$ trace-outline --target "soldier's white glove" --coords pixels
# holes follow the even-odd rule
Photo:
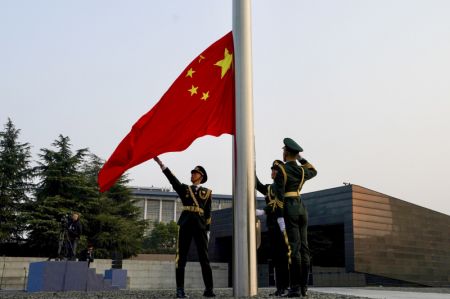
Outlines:
[[[278,219],[277,217],[277,221],[279,225],[281,233],[282,232],[286,231],[285,230],[285,222],[283,217],[279,217]]]
[[[205,232],[207,233],[207,240],[209,244],[210,236],[210,231]]]
[[[256,209],[256,216],[263,216],[265,213],[265,211],[260,209]]]

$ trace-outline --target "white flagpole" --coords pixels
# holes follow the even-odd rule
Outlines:
[[[236,93],[236,133],[234,138],[233,165],[233,241],[233,288],[235,297],[247,297],[257,295],[257,272],[255,218],[255,181],[253,113],[252,72],[251,29],[251,0],[233,0],[233,30],[235,55]]]

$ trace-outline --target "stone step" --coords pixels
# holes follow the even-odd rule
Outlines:
[[[104,289],[103,275],[99,274],[96,274],[96,270],[91,268],[89,270],[88,268],[87,278],[87,282],[86,291],[103,291]]]

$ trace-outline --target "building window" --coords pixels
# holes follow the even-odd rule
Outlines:
[[[163,222],[167,223],[174,220],[174,201],[170,201],[166,200],[163,201],[162,202],[162,207],[161,222]]]
[[[160,200],[148,199],[147,200],[147,215],[146,219],[148,220],[150,226],[149,229],[151,230],[153,227],[153,223],[156,221],[160,221],[159,217],[160,215]]]
[[[140,209],[140,218],[143,219],[144,219],[145,207],[144,202],[145,204],[145,199],[143,198],[134,198],[135,202],[134,201],[134,205]]]

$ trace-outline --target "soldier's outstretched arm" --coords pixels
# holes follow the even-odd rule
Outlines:
[[[255,173],[256,185],[256,189],[261,193],[264,195],[267,195],[268,191],[268,185],[265,185],[261,183]]]
[[[184,184],[181,183],[173,174],[168,167],[165,166],[159,158],[158,156],[154,158],[155,162],[157,162],[160,167],[174,189],[181,197],[180,192],[184,193],[185,188]]]

